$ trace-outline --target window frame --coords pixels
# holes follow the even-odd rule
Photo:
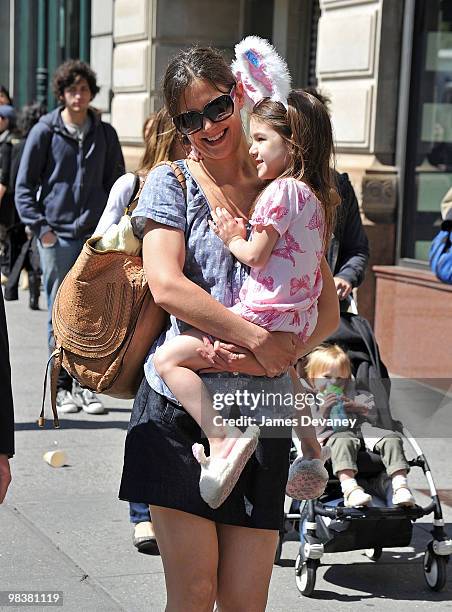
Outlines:
[[[422,99],[420,94],[423,71],[422,62],[424,55],[424,47],[418,43],[423,32],[425,13],[427,9],[427,0],[405,0],[399,90],[398,118],[396,156],[396,164],[399,169],[397,230],[396,239],[396,264],[423,270],[429,269],[428,261],[421,260],[403,255],[413,249],[415,240],[416,199],[417,195],[416,178],[416,162],[418,153],[419,133],[421,127]],[[438,202],[438,214],[425,212],[425,215],[431,215],[432,227],[437,223],[439,231],[438,217],[441,215]]]

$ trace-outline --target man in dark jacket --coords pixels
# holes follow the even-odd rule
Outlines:
[[[26,142],[19,168],[15,191],[16,203],[22,222],[29,226],[37,237],[49,314],[48,332],[49,350],[53,350],[53,335],[51,319],[52,306],[59,286],[81,251],[84,242],[93,232],[105,207],[110,189],[117,178],[124,173],[124,161],[117,135],[113,127],[101,121],[99,117],[89,106],[98,91],[95,74],[87,64],[78,60],[68,60],[56,70],[53,80],[54,94],[63,106],[42,117],[31,130]],[[73,391],[71,377],[62,369],[58,383],[57,404],[60,412],[76,412],[81,408],[92,415],[104,412],[102,404],[96,396],[88,390],[75,386]]]
[[[11,386],[11,374],[9,358],[9,350],[7,330],[3,298],[2,292],[0,289],[0,390],[1,394],[0,407],[0,504],[3,502],[11,479],[9,460],[14,454],[14,423],[13,402]]]
[[[342,202],[338,208],[336,224],[327,257],[328,262],[333,274],[339,299],[343,302],[350,295],[353,288],[357,287],[363,282],[369,257],[369,251],[368,240],[363,227],[357,200],[354,190],[346,173],[342,174],[336,173],[336,177],[339,194]]]

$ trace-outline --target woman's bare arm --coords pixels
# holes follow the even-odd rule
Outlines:
[[[196,328],[204,332],[251,350],[268,375],[276,375],[286,370],[296,359],[296,338],[293,334],[280,332],[272,334],[232,313],[184,275],[185,247],[183,231],[148,220],[143,241],[143,260],[146,276],[155,301],[165,310]]]
[[[0,183],[0,204],[7,190],[7,186],[4,185]]]

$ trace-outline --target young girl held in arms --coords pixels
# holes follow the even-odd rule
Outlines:
[[[266,97],[255,105],[251,114],[250,130],[252,142],[250,153],[255,160],[259,178],[263,181],[271,181],[257,199],[250,221],[252,229],[248,240],[244,222],[233,218],[225,209],[212,210],[211,229],[237,259],[251,268],[250,275],[241,288],[239,301],[231,310],[246,319],[270,331],[288,331],[298,335],[304,343],[315,329],[317,321],[317,303],[322,287],[320,263],[332,231],[338,197],[333,185],[330,164],[333,152],[331,124],[326,109],[316,98],[302,91],[290,91],[286,104]],[[202,428],[209,441],[210,455],[207,459],[202,444],[194,444],[193,453],[201,465],[200,491],[203,498],[212,508],[219,507],[230,493],[256,446],[260,428],[251,424],[244,433],[235,427],[219,423],[209,392],[196,372],[206,367],[205,359],[200,356],[199,349],[203,347],[203,333],[192,329],[171,340],[155,353],[154,363],[158,373],[184,407]],[[313,429],[296,428],[303,454],[293,465],[289,474],[288,491],[294,497],[302,498],[315,497],[321,493],[328,478],[320,458],[321,451]],[[292,378],[296,392],[302,389],[292,367]]]

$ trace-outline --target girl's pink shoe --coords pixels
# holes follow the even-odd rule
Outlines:
[[[327,471],[324,466],[324,462],[329,458],[329,448],[325,446],[322,450],[322,459],[306,459],[301,456],[296,458],[290,467],[286,489],[287,495],[297,500],[317,499],[324,492],[329,476]]]

